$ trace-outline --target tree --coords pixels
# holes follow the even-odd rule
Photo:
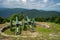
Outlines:
[[[60,17],[56,18],[55,21],[54,19],[55,23],[60,23]]]
[[[45,22],[46,20],[46,18],[42,17],[36,17],[35,20],[41,22]]]
[[[24,18],[24,14],[20,14],[19,17],[19,21],[20,21]]]
[[[14,20],[16,20],[16,16],[19,17],[19,15],[18,14],[15,14],[11,15],[9,19],[16,21]]]
[[[4,18],[0,17],[0,24],[5,23]]]
[[[25,16],[21,13],[19,14],[14,14],[9,17],[9,21],[11,19],[15,21],[16,19],[16,15],[18,18],[20,22],[24,17]]]

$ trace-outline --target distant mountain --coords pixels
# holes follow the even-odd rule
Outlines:
[[[24,16],[35,17],[47,17],[58,16],[59,17],[60,16],[60,12],[52,11],[46,11],[42,10],[30,9],[32,10],[27,9],[17,8],[12,8],[14,9],[10,8],[12,9],[6,8],[0,8],[0,15],[1,17],[5,17],[5,18],[10,16],[15,13],[18,14],[20,14],[22,12],[26,15]]]

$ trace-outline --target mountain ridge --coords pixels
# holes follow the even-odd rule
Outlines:
[[[26,16],[33,17],[49,17],[56,16],[60,16],[60,12],[55,11],[51,11],[39,10],[33,9],[29,9],[17,8],[9,9],[11,8],[7,8],[3,9],[5,8],[2,9],[1,7],[0,12],[0,16],[3,17],[7,18],[8,17],[15,13],[18,14],[20,14],[22,11],[24,15],[25,13]]]

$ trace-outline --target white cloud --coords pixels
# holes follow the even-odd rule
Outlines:
[[[58,5],[60,5],[60,3],[55,4]]]
[[[52,10],[52,6],[54,9],[54,7],[59,5],[60,7],[60,3],[51,2],[48,0],[4,0],[0,5],[0,7],[11,8],[23,8],[36,9],[42,9],[51,8]],[[2,5],[1,6],[1,4],[2,4]]]
[[[36,1],[34,0],[29,0],[32,1]]]
[[[12,2],[20,2],[20,0],[7,0],[5,1]]]
[[[26,3],[28,1],[26,0],[22,0],[23,3]]]
[[[47,0],[42,0],[46,3],[49,1]]]
[[[50,5],[49,8],[54,8],[60,6],[60,3],[55,3],[54,5]]]

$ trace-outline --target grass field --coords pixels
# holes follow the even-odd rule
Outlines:
[[[35,29],[39,32],[46,33],[52,33],[50,32],[55,33],[60,32],[60,24],[52,23],[47,23],[51,25],[51,27],[50,28],[38,27]]]
[[[50,28],[38,27],[35,28],[36,32],[39,32],[38,36],[34,38],[26,37],[28,38],[23,38],[19,37],[17,38],[13,38],[9,37],[8,39],[15,40],[60,40],[60,24],[53,23],[49,22],[44,22],[50,24],[52,26]],[[5,33],[10,35],[13,34],[14,36],[15,32],[16,31],[11,32],[10,29],[7,29],[5,32]],[[2,39],[8,38],[6,37]],[[13,29],[15,29],[14,27]],[[1,39],[1,35],[0,37]]]

